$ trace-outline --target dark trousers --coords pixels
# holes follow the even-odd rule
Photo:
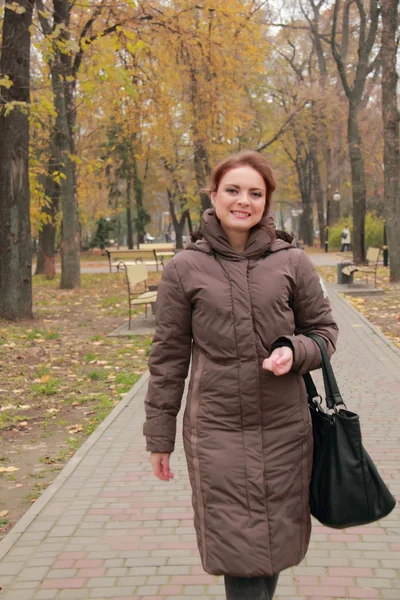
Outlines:
[[[272,575],[274,576],[269,576],[250,578],[242,578],[229,576],[225,576],[225,582],[226,596],[227,600],[272,600],[274,595],[278,580],[279,575]]]

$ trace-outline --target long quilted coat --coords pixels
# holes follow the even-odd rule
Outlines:
[[[145,404],[147,418],[144,428],[148,451],[166,453],[173,452],[176,432],[176,421],[191,358],[191,373],[183,429],[184,445],[192,489],[196,531],[203,568],[211,574],[250,577],[274,574],[301,561],[307,550],[311,530],[309,508],[309,484],[312,462],[312,431],[302,374],[320,366],[319,348],[305,333],[316,332],[326,341],[329,354],[333,354],[337,332],[324,286],[307,256],[292,243],[278,237],[274,239],[261,228],[252,229],[245,252],[240,254],[231,248],[212,208],[203,214],[202,232],[204,237],[181,252],[165,267],[158,293],[155,336],[149,362],[150,380]],[[292,371],[282,377],[262,369],[262,362],[274,341],[282,337],[289,339],[295,349]]]

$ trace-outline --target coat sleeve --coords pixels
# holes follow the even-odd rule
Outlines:
[[[311,333],[317,334],[325,341],[329,357],[335,352],[338,329],[337,325],[333,318],[329,299],[323,282],[309,258],[302,252],[299,262],[296,284],[293,295],[292,306],[295,317],[295,336],[284,336],[276,339],[271,346],[282,340],[287,340],[291,342],[294,353],[294,359],[292,369],[302,375],[321,366],[321,358],[320,351],[316,343],[304,334]]]
[[[191,349],[191,304],[184,291],[177,272],[175,260],[171,260],[165,267],[158,290],[156,316],[156,328],[149,360],[150,377],[145,403],[146,420],[143,431],[147,441],[147,450],[152,452],[167,453],[173,453],[176,433],[176,418],[179,411],[190,361]]]

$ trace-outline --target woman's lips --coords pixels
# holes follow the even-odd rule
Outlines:
[[[239,211],[231,211],[231,213],[235,218],[242,219],[246,219],[250,217],[251,216],[250,213],[243,212]]]

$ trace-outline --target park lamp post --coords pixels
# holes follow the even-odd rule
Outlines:
[[[325,237],[325,252],[328,252],[329,246],[329,237],[330,215],[330,201],[331,203],[330,197],[328,197],[327,202],[326,220]],[[340,202],[341,198],[341,194],[337,191],[335,191],[332,197],[332,199],[336,202]]]

